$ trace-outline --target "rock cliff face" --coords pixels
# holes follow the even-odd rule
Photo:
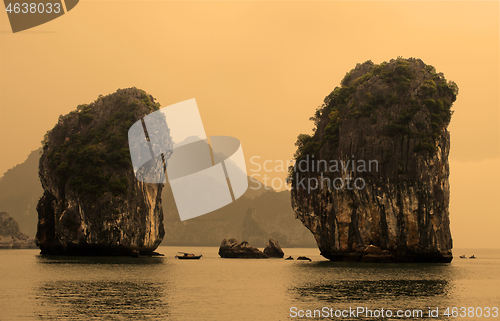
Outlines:
[[[454,82],[449,82],[431,66],[418,59],[398,59],[377,66],[370,61],[358,65],[345,76],[341,83],[325,100],[312,119],[316,126],[314,135],[299,135],[297,143],[296,166],[290,172],[292,183],[292,205],[298,217],[314,235],[322,255],[331,260],[414,262],[450,262],[452,258],[452,241],[449,224],[449,173],[448,156],[450,148],[450,135],[447,129],[452,113],[450,109],[458,93],[458,88]]]
[[[135,178],[130,158],[128,143],[128,130],[135,121],[159,108],[153,97],[136,88],[120,89],[116,93],[106,96],[101,96],[93,103],[78,106],[77,110],[60,117],[55,127],[47,133],[39,163],[39,175],[44,193],[37,206],[38,216],[38,228],[36,240],[43,254],[90,255],[123,255],[138,251],[142,254],[152,253],[160,243],[164,235],[161,195],[162,185],[142,183]]]

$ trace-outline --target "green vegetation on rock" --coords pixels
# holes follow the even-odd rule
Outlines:
[[[334,89],[324,100],[322,105],[311,119],[315,122],[314,135],[300,134],[297,139],[295,157],[296,161],[304,159],[308,154],[318,157],[328,158],[329,154],[338,147],[343,123],[349,120],[356,119],[361,122],[365,119],[369,120],[370,125],[378,127],[382,124],[386,124],[382,134],[392,137],[396,137],[404,135],[417,141],[412,152],[434,154],[437,150],[437,140],[448,125],[452,117],[451,105],[455,100],[458,93],[458,87],[454,82],[446,80],[442,73],[437,73],[434,67],[414,58],[407,59],[400,58],[376,65],[370,61],[358,65],[344,76],[341,82],[341,86]]]
[[[79,105],[76,110],[60,120],[50,133],[50,139],[55,142],[47,156],[50,168],[55,171],[59,178],[59,185],[63,187],[67,183],[71,188],[79,193],[91,196],[99,196],[108,191],[116,195],[126,194],[127,190],[128,178],[117,176],[114,170],[131,167],[130,154],[128,143],[128,130],[136,120],[140,118],[136,111],[145,107],[151,112],[159,109],[159,104],[153,103],[150,97],[144,91],[134,88],[134,96],[122,89],[112,95],[99,97],[94,103]],[[111,115],[106,115],[106,121],[99,121],[100,116],[110,110],[119,110]],[[43,141],[44,149],[48,149],[49,133]],[[82,130],[73,130],[80,127]],[[97,113],[98,108],[101,115]]]

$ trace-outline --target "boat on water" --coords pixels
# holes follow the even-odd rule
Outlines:
[[[203,256],[201,254],[199,255],[195,255],[191,253],[179,252],[178,253],[183,255],[176,255],[175,257],[179,259],[199,259]]]
[[[466,258],[466,256],[465,255],[461,255],[460,258]]]
[[[475,259],[476,257],[473,255],[468,258],[472,259]]]

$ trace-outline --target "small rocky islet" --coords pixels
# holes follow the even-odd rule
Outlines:
[[[257,248],[249,245],[249,243],[245,241],[240,242],[234,238],[224,239],[222,240],[218,253],[220,257],[225,258],[283,258],[284,253],[280,246],[278,241],[271,238],[269,239],[269,243],[263,251],[261,251]]]

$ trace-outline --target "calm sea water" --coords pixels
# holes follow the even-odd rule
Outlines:
[[[312,319],[376,320],[361,313],[356,317],[335,317],[335,312],[359,308],[370,309],[374,316],[383,309],[386,317],[388,308],[394,314],[399,310],[422,310],[424,317],[428,317],[429,307],[438,310],[440,320],[449,318],[443,315],[447,307],[473,307],[475,312],[472,317],[461,318],[460,315],[452,319],[482,320],[495,319],[491,310],[488,319],[484,315],[488,308],[500,307],[500,250],[454,250],[456,257],[451,264],[375,264],[337,263],[325,261],[317,249],[285,249],[285,256],[307,255],[313,262],[281,260],[223,259],[217,255],[218,248],[204,248],[202,260],[178,260],[174,258],[177,251],[201,252],[201,248],[160,247],[158,251],[166,257],[136,258],[41,257],[38,250],[0,250],[0,320],[279,320]],[[316,314],[316,318],[300,318],[303,312],[306,317],[308,310],[320,310],[324,315]],[[458,259],[459,254],[476,255],[477,259]],[[414,316],[405,319],[416,320],[421,318]],[[483,318],[477,316],[480,307]],[[331,314],[325,318],[325,309]],[[385,320],[402,320],[394,317]]]

